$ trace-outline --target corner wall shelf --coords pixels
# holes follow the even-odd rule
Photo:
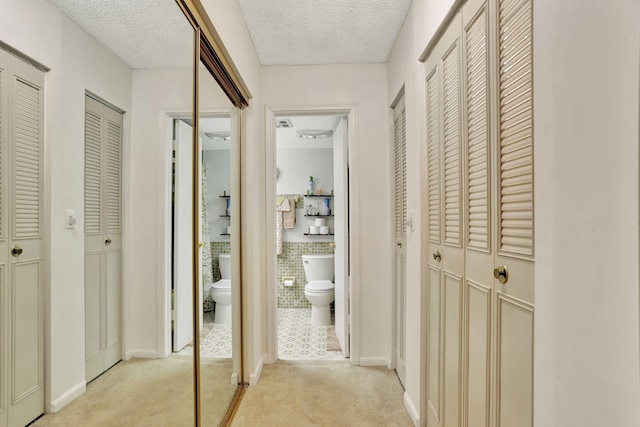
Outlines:
[[[305,236],[334,236],[334,234],[333,233],[325,234],[316,234],[304,233]]]

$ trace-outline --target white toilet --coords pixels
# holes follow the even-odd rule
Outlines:
[[[218,256],[220,272],[222,278],[212,284],[211,291],[212,299],[216,302],[215,311],[214,323],[228,324],[231,323],[231,304],[232,300],[231,295],[231,254],[219,254]]]
[[[330,303],[334,301],[335,294],[333,281],[334,277],[334,254],[329,255],[302,255],[303,265],[307,282],[305,286],[305,295],[312,306],[311,323],[316,326],[327,326],[331,325]]]

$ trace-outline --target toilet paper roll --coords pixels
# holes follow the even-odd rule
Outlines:
[[[326,219],[324,218],[316,218],[315,221],[315,226],[319,227],[326,226]]]
[[[320,227],[314,226],[310,226],[309,229],[309,234],[319,234],[320,232]]]
[[[231,226],[227,226],[227,232],[226,230],[227,234],[229,234],[230,236],[231,232]]]
[[[329,234],[329,227],[327,226],[324,226],[320,227],[320,234],[324,234],[325,235]]]

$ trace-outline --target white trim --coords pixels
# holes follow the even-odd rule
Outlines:
[[[68,404],[86,392],[86,382],[83,380],[70,388],[59,397],[55,400],[51,402],[50,407],[46,413],[55,413],[59,411]]]
[[[391,359],[382,357],[361,357],[359,363],[360,366],[384,366],[389,369],[393,369],[391,363]]]
[[[152,350],[140,349],[136,350],[130,350],[125,353],[124,360],[129,360],[133,358],[155,359],[165,357]]]
[[[408,393],[405,392],[403,397],[403,401],[405,408],[413,422],[416,427],[420,426],[420,418],[419,414]]]
[[[252,386],[257,385],[261,376],[264,364],[264,356],[261,356],[255,368],[254,373],[250,374],[249,381],[249,385]]]
[[[276,150],[275,131],[275,116],[283,115],[318,114],[342,114],[348,116],[348,159],[350,179],[349,197],[350,239],[350,274],[351,282],[350,293],[350,363],[359,365],[360,303],[359,281],[360,273],[360,245],[359,196],[359,163],[357,131],[357,105],[348,105],[288,106],[273,107],[265,104],[265,140],[266,146],[265,191],[268,208],[268,200],[275,200],[276,194],[276,178],[275,154]],[[274,363],[277,359],[277,303],[275,236],[275,210],[267,208],[265,217],[267,270],[266,304],[267,324],[267,363]],[[385,359],[387,366],[390,362]]]

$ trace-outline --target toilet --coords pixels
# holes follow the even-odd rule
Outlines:
[[[215,311],[214,323],[227,324],[231,324],[231,304],[232,300],[231,295],[231,258],[230,254],[219,254],[218,256],[221,279],[213,283],[211,287],[211,295],[216,304]]]
[[[331,326],[330,304],[334,301],[334,254],[330,255],[302,255],[303,265],[307,282],[305,286],[305,296],[312,306],[311,321],[312,325],[317,326]]]

